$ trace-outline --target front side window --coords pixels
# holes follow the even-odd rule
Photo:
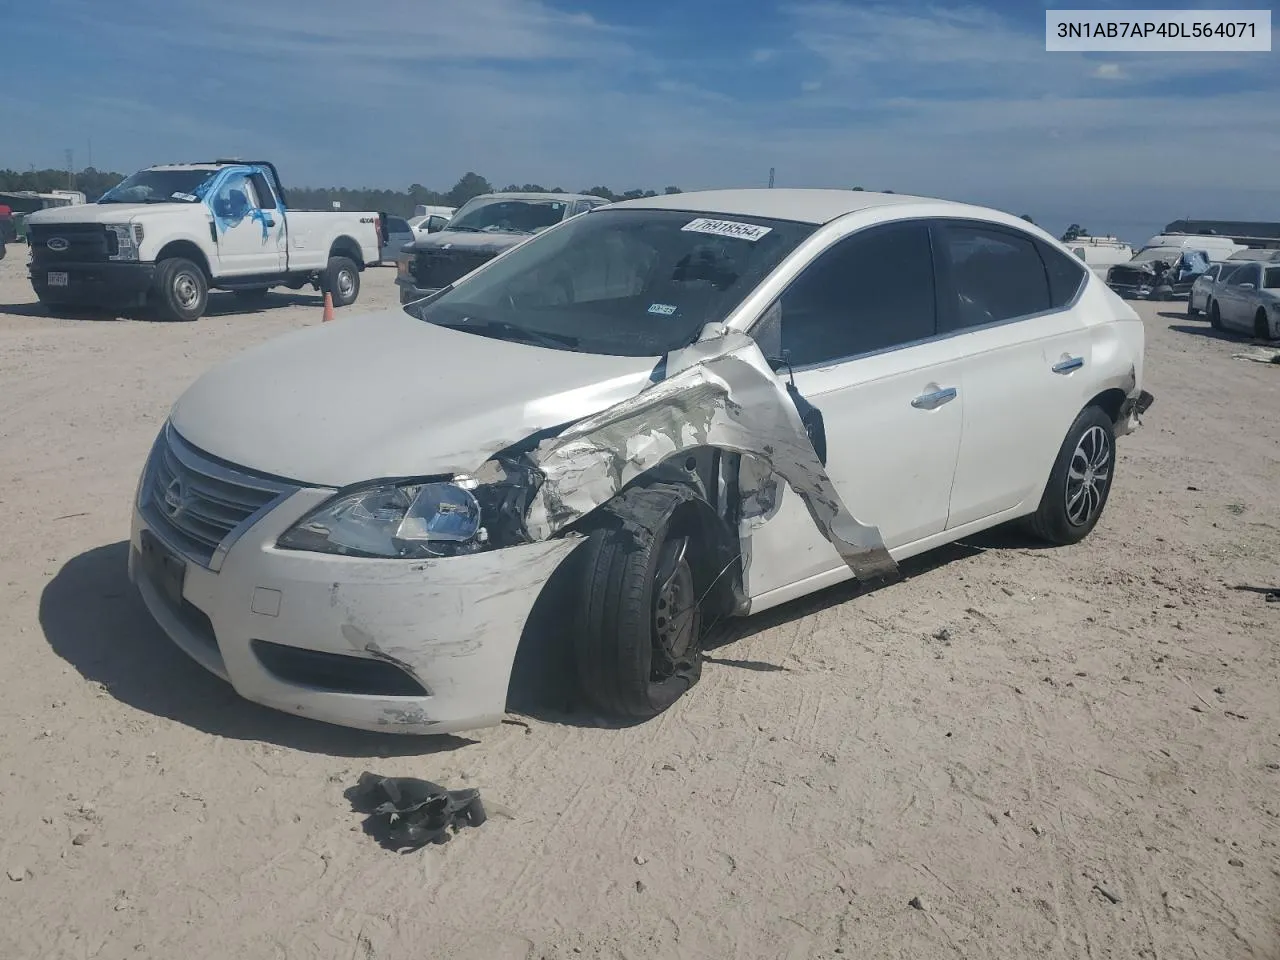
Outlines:
[[[403,234],[412,232],[408,224],[404,219],[398,218],[388,218],[388,234]]]
[[[1207,280],[1216,280],[1221,269],[1220,265],[1210,265],[1203,275]]]
[[[406,311],[424,321],[489,336],[569,350],[623,356],[659,356],[692,342],[705,324],[722,320],[801,242],[816,229],[812,225],[755,217],[703,214],[666,210],[604,210],[571,219],[548,233],[527,240],[492,263],[430,299],[407,305]]]
[[[558,223],[565,218],[568,203],[563,200],[487,198],[481,197],[468,202],[455,216],[450,224],[450,229],[466,232],[500,232],[533,234]]]
[[[779,357],[798,367],[832,362],[898,346],[934,336],[937,331],[933,267],[928,226],[925,221],[909,221],[868,228],[839,241],[808,265],[767,313],[756,335],[767,355],[780,348]]]
[[[234,172],[225,177],[214,193],[211,204],[214,215],[219,219],[239,223],[255,205],[248,173]]]
[[[1280,267],[1268,267],[1265,271],[1263,287],[1266,289],[1280,289]]]
[[[1238,286],[1248,283],[1257,285],[1259,279],[1260,267],[1255,264],[1241,266],[1241,267],[1234,271],[1230,279],[1230,285]]]
[[[943,222],[938,231],[943,252],[950,264],[951,289],[948,294],[948,324],[958,329],[1005,321],[1048,311],[1053,305],[1048,274],[1033,239],[1007,230],[971,224]]]

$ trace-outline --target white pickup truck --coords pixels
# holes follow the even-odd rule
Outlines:
[[[377,212],[290,211],[275,166],[261,161],[220,160],[215,162],[153,166],[133,174],[92,204],[45,209],[26,219],[31,253],[29,276],[38,299],[54,311],[67,306],[127,310],[143,308],[160,319],[191,322],[205,313],[210,288],[228,290],[247,300],[259,298],[274,286],[297,290],[308,284],[331,293],[335,307],[351,304],[358,297],[361,271],[381,257]]]

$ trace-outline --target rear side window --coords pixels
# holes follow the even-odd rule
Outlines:
[[[390,217],[387,222],[389,233],[410,233],[412,232],[406,220],[400,218]]]
[[[1087,278],[1087,271],[1078,260],[1067,256],[1050,245],[1037,240],[1035,245],[1043,263],[1049,284],[1051,309],[1062,309],[1072,302]]]
[[[897,346],[934,336],[937,330],[933,266],[928,225],[923,220],[873,227],[838,242],[811,263],[783,294],[779,302],[781,310],[781,345],[792,365],[801,366],[834,361]]]
[[[977,224],[943,222],[938,230],[943,253],[949,263],[951,288],[946,294],[947,308],[941,315],[949,329],[961,329],[1014,319],[1051,310],[1053,303],[1047,269],[1033,239],[1013,232]]]
[[[1269,289],[1276,289],[1280,288],[1280,267],[1269,267],[1265,270],[1264,283],[1264,288]]]

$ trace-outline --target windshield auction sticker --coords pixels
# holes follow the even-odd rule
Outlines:
[[[680,229],[687,231],[743,239],[753,242],[757,241],[770,232],[772,228],[743,222],[700,218],[689,222]]]
[[[1226,10],[1059,10],[1046,10],[1046,52],[1270,52],[1272,48],[1271,9]]]

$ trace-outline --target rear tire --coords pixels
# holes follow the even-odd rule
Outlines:
[[[337,256],[329,259],[326,271],[324,289],[331,293],[334,307],[342,307],[354,303],[358,296],[360,287],[360,272],[355,262],[349,258]]]
[[[175,322],[190,322],[199,319],[207,309],[208,285],[204,273],[195,263],[183,258],[171,258],[161,262],[158,266],[151,296],[151,305],[157,319]]]
[[[1109,496],[1115,470],[1115,425],[1108,414],[1097,406],[1088,406],[1080,413],[1068,431],[1054,464],[1038,510],[1025,521],[1025,527],[1036,538],[1055,545],[1075,544],[1088,536],[1100,518]]]
[[[583,548],[585,556],[571,631],[577,677],[584,699],[612,718],[631,721],[649,719],[663,712],[700,679],[702,664],[702,611],[698,600],[706,588],[699,573],[698,554],[701,546],[682,492],[667,486],[631,490],[607,514],[620,519],[620,508],[653,519],[648,530],[618,523],[593,530]]]

